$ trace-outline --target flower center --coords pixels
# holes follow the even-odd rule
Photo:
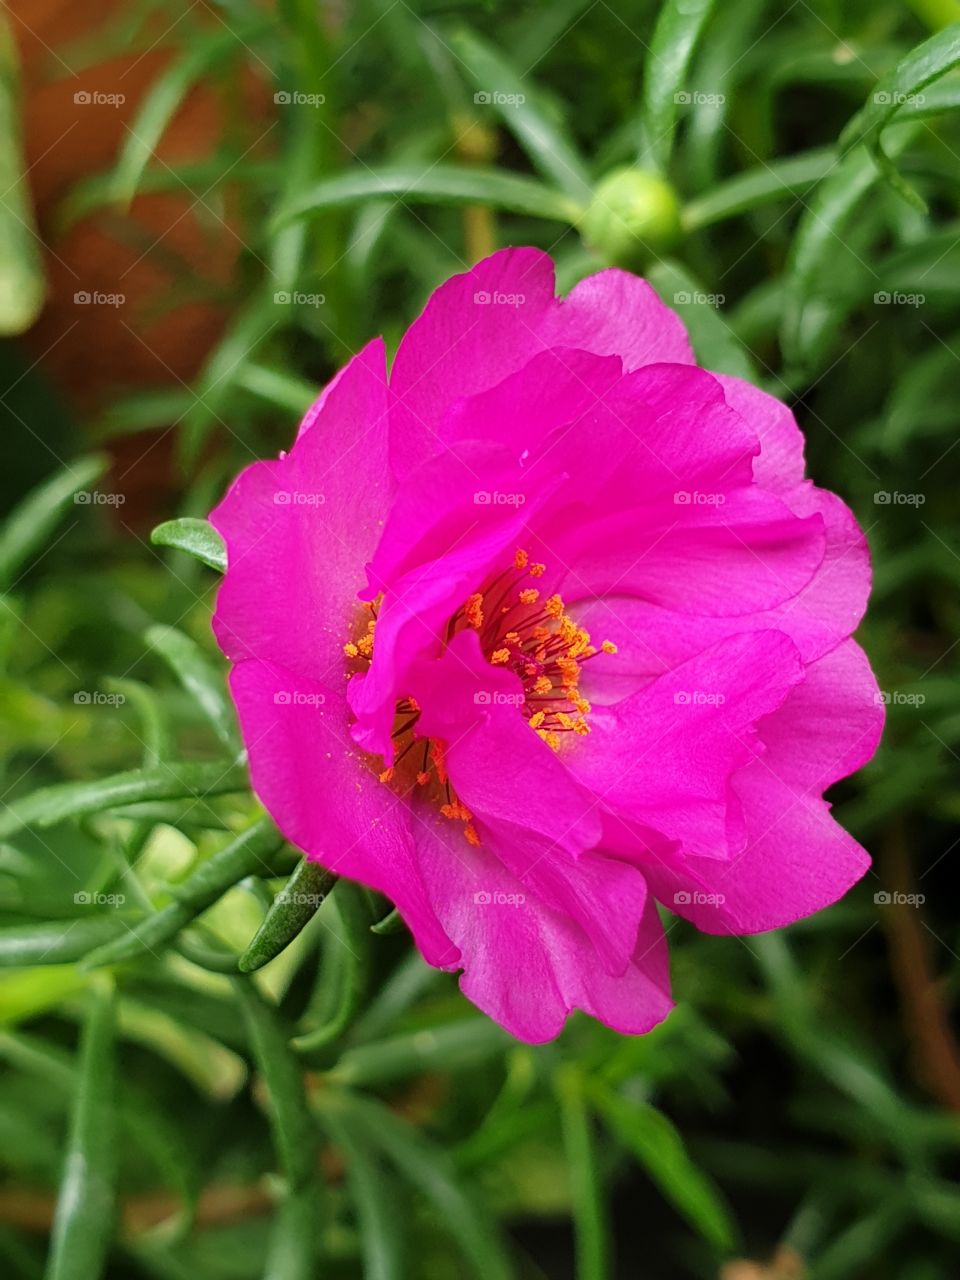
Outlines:
[[[535,583],[547,571],[543,563],[531,563],[528,552],[517,550],[512,565],[467,599],[448,621],[444,641],[447,645],[457,633],[471,628],[477,632],[484,654],[492,665],[514,672],[523,687],[522,713],[530,727],[554,750],[560,750],[564,734],[585,735],[590,731],[587,717],[591,707],[578,688],[584,663],[601,653],[616,654],[616,646],[607,640],[595,647],[588,632],[568,615],[562,598],[556,594],[544,599]],[[398,701],[393,736],[397,748],[394,765],[379,772],[379,780],[406,793],[415,786],[424,788],[429,797],[436,800],[443,815],[465,823],[464,835],[471,844],[480,843],[469,811],[454,795],[443,763],[443,744],[416,735],[420,709],[410,697]],[[362,669],[372,661],[378,601],[365,606],[372,616],[365,619],[355,639],[344,644],[344,654]]]

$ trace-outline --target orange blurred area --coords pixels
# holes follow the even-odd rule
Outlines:
[[[245,248],[239,202],[209,186],[187,187],[169,171],[173,191],[136,196],[129,208],[101,205],[67,230],[61,229],[63,201],[81,180],[110,171],[130,138],[142,102],[181,50],[189,21],[221,21],[204,3],[185,8],[183,17],[171,22],[169,11],[156,13],[137,39],[138,52],[116,52],[118,22],[130,20],[124,0],[97,0],[79,5],[70,0],[7,0],[8,23],[21,55],[23,129],[28,179],[35,203],[47,284],[47,305],[23,341],[71,405],[87,416],[124,390],[180,385],[194,377],[223,328],[229,309],[229,291]],[[214,159],[229,130],[244,129],[251,154],[266,146],[272,123],[266,84],[251,75],[243,78],[241,121],[227,110],[216,85],[198,84],[181,102],[162,136],[152,167]],[[91,49],[111,48],[111,56],[99,61]]]

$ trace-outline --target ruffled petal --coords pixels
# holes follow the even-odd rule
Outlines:
[[[743,850],[726,864],[694,857],[654,859],[644,870],[660,900],[708,932],[755,932],[783,926],[835,902],[867,871],[870,857],[834,820],[820,794],[825,787],[860,768],[874,754],[882,731],[884,711],[870,666],[858,645],[851,639],[806,669],[804,680],[792,690],[782,705],[757,725],[765,753],[734,774],[730,783],[740,802],[747,836]]]
[[[422,807],[416,829],[423,878],[430,887],[437,916],[461,952],[464,971],[459,984],[467,997],[519,1039],[532,1043],[546,1042],[558,1035],[568,1014],[578,1007],[625,1034],[643,1034],[662,1020],[671,1009],[667,949],[659,919],[651,899],[643,907],[629,964],[621,975],[614,976],[596,962],[596,950],[581,929],[568,915],[551,909],[485,847],[463,846],[449,824],[431,808]]]
[[[230,685],[248,750],[254,790],[284,835],[307,855],[329,869],[385,893],[397,906],[428,963],[441,967],[454,967],[460,957],[435,915],[420,870],[411,829],[413,820],[409,805],[379,782],[349,735],[349,712],[343,697],[326,686],[293,673],[276,664],[250,660],[239,663],[231,672]]]
[[[492,388],[547,348],[576,348],[601,356],[619,356],[628,371],[659,360],[692,365],[693,357],[680,319],[662,303],[649,283],[614,268],[580,282],[565,300],[556,299],[552,259],[538,250],[523,248],[500,251],[446,282],[431,295],[421,316],[411,325],[398,350],[391,375],[392,462],[399,478],[437,451],[442,419],[451,402]]]
[[[387,455],[386,374],[383,342],[378,338],[357,355],[323,394],[323,411],[311,410],[292,450],[279,460],[254,463],[240,474],[210,518],[227,543],[228,568],[218,594],[214,628],[220,646],[233,662],[252,657],[268,660],[321,681],[338,681],[343,670],[343,645],[352,624],[359,591],[364,584],[364,562],[376,545],[393,490]]]
[[[563,754],[570,769],[582,784],[589,787],[607,810],[628,820],[622,832],[626,839],[633,824],[642,824],[679,843],[684,851],[718,859],[740,844],[735,812],[731,813],[730,775],[762,751],[755,723],[782,704],[804,673],[795,647],[785,634],[767,631],[733,636],[653,681],[619,704],[594,708],[590,717],[591,733]]]

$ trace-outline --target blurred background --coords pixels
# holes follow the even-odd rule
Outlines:
[[[953,1280],[960,1272],[960,1057],[953,1020],[960,981],[960,926],[949,879],[960,838],[960,529],[957,412],[960,379],[960,9],[956,0],[666,0],[520,2],[453,0],[7,0],[0,12],[0,488],[0,770],[0,1260],[9,1277],[305,1280],[309,1277],[794,1280]],[[686,323],[702,364],[749,378],[792,404],[807,435],[809,473],[852,505],[874,549],[875,596],[861,634],[888,704],[888,731],[875,762],[833,793],[837,816],[875,855],[874,871],[831,911],[773,936],[717,940],[669,920],[677,1011],[651,1036],[626,1040],[578,1015],[554,1045],[516,1045],[460,997],[453,977],[428,970],[375,896],[302,870],[247,791],[210,619],[219,550],[200,521],[242,464],[285,447],[318,387],[373,334],[395,342],[437,283],[503,244],[537,244],[555,256],[561,290],[610,262],[641,270]]]

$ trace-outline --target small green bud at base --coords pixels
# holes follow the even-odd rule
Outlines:
[[[581,221],[580,228],[584,242],[611,265],[627,268],[643,267],[675,244],[681,234],[680,204],[671,186],[657,174],[625,165],[610,172],[598,185]]]

